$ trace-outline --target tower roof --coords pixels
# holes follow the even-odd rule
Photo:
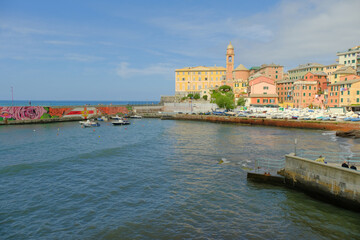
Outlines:
[[[228,49],[234,49],[233,45],[231,44],[231,40],[227,48]]]
[[[245,70],[249,70],[242,64],[241,64],[234,70],[236,71]]]

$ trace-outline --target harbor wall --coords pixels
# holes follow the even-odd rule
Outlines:
[[[360,130],[360,123],[356,122],[344,122],[322,121],[310,121],[279,119],[272,119],[250,118],[238,117],[226,116],[204,115],[177,114],[176,114],[173,117],[174,120],[184,120],[205,121],[223,123],[235,123],[251,125],[259,125],[280,127],[299,128],[317,129],[328,130],[339,131]]]
[[[106,106],[103,105],[99,106],[74,106],[54,107],[32,106],[18,106],[4,107],[0,107],[0,121],[9,122],[15,120],[15,121],[36,120],[45,119],[68,118],[79,118],[86,119],[95,115],[112,115],[121,113],[125,114],[129,113],[129,109],[124,106]]]
[[[300,157],[290,154],[285,156],[285,164],[284,175],[287,184],[296,188],[299,188],[307,192],[322,198],[335,204],[343,207],[360,211],[360,172],[352,169],[329,165]]]

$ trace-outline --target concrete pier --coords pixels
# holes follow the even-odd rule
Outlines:
[[[360,172],[352,169],[317,162],[296,156],[293,154],[285,155],[285,167],[283,172],[285,179],[285,181],[288,186],[300,189],[310,194],[339,206],[357,211],[360,211]]]

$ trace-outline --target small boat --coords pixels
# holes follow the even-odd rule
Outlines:
[[[86,121],[81,122],[81,125],[84,127],[98,127],[101,125],[97,122],[88,120]]]
[[[104,119],[102,118],[97,118],[97,121],[104,121]]]
[[[132,115],[134,116],[130,116],[130,118],[137,119],[141,119],[143,117],[139,115]]]
[[[123,118],[117,115],[116,116],[112,116],[111,119],[119,120],[123,119]]]
[[[352,118],[351,121],[356,122],[360,121],[360,118]]]
[[[128,125],[131,123],[129,121],[122,119],[118,119],[117,121],[113,121],[112,124],[116,126],[121,125]]]

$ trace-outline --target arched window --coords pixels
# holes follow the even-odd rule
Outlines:
[[[228,62],[232,62],[232,56],[229,56],[228,58]]]

